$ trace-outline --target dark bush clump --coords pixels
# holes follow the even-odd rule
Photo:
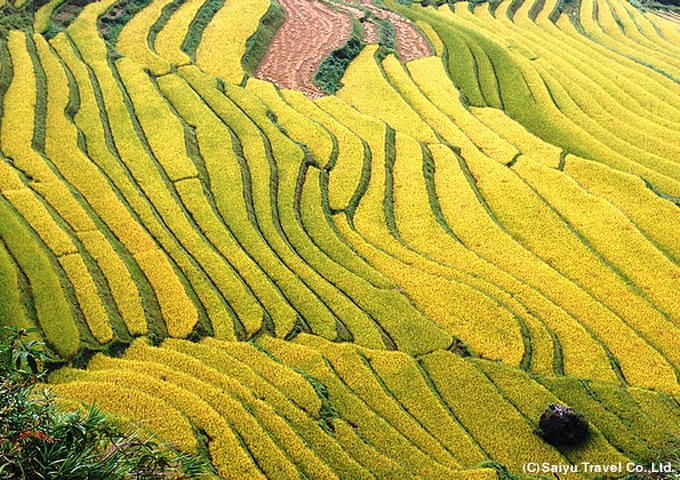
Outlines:
[[[587,435],[589,424],[585,417],[572,408],[556,404],[551,404],[542,414],[539,421],[539,426],[541,430],[543,438],[549,443],[553,445],[576,445],[582,442]]]

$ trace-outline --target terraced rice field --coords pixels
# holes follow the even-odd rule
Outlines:
[[[35,24],[9,30],[0,43],[0,323],[21,328],[39,327],[42,339],[67,366],[52,373],[46,386],[70,406],[92,402],[123,419],[137,421],[181,451],[203,455],[216,478],[347,479],[373,478],[506,479],[509,474],[551,478],[551,471],[526,471],[529,463],[578,466],[567,478],[598,478],[604,474],[583,465],[624,465],[657,463],[680,436],[680,13],[640,9],[624,0],[604,0],[434,4],[427,2],[208,0],[79,3],[55,0],[44,5],[10,1],[1,14],[30,15]],[[592,425],[586,442],[576,447],[551,446],[537,432],[540,414],[551,402],[574,406]],[[342,87],[329,96],[315,75],[324,62],[334,68]]]

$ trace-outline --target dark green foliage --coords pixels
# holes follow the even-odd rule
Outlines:
[[[8,6],[0,10],[0,40],[6,40],[10,30],[14,30],[31,31],[34,20],[34,13],[30,6],[17,10],[12,7]]]
[[[268,46],[276,32],[285,20],[285,13],[282,7],[276,2],[272,1],[268,10],[261,19],[257,31],[246,41],[246,51],[241,61],[242,68],[247,75],[253,76],[266,51]]]
[[[139,12],[150,4],[152,0],[124,0],[114,5],[98,22],[100,32],[106,42],[113,46],[115,45],[118,36],[120,32],[129,21]]]
[[[68,0],[58,7],[53,14],[51,23],[46,33],[46,37],[50,38],[57,33],[54,33],[66,29],[78,16],[87,4],[92,2],[89,0]]]
[[[45,376],[44,364],[53,360],[43,351],[44,344],[36,341],[23,342],[24,338],[33,333],[35,329],[21,330],[5,326],[4,337],[0,343],[0,479],[23,479],[27,480],[50,479],[90,480],[143,479],[153,480],[197,478],[204,475],[205,468],[197,458],[179,454],[138,431],[126,432],[93,405],[86,411],[68,412],[56,405],[54,396],[36,391],[36,383]]]
[[[343,46],[331,52],[323,61],[319,66],[317,71],[312,80],[325,93],[331,95],[336,93],[342,86],[341,80],[347,68],[353,59],[357,57],[363,48],[362,35],[362,29],[354,19],[351,35]]]
[[[549,443],[553,445],[577,445],[583,442],[587,435],[589,426],[588,422],[584,416],[573,409],[559,404],[551,404],[542,414],[539,421],[539,426],[541,430],[543,438]]]
[[[207,0],[199,10],[196,16],[190,26],[186,37],[181,49],[185,53],[194,61],[195,59],[195,53],[201,40],[203,32],[216,13],[221,9],[224,4],[224,0]]]

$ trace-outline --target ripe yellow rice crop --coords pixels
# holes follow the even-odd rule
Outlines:
[[[255,371],[217,347],[210,347],[204,344],[196,344],[184,341],[168,339],[163,343],[163,348],[180,351],[195,358],[221,373],[237,380],[249,388],[270,405],[294,427],[296,431],[315,451],[321,459],[342,477],[355,478],[372,478],[368,472],[355,462],[342,447],[328,434],[324,431],[316,421],[301,410],[296,406],[276,388],[265,380]],[[269,338],[260,336],[260,341]]]
[[[409,62],[406,66],[413,80],[417,86],[432,104],[449,117],[474,143],[478,148],[491,157],[507,163],[516,155],[517,149],[503,139],[495,132],[485,125],[459,102],[460,93],[450,80],[441,59],[434,57],[426,57]],[[448,140],[456,145],[463,147],[457,141]]]
[[[170,18],[155,38],[154,48],[159,56],[176,66],[187,65],[191,63],[191,59],[181,49],[187,35],[190,26],[196,15],[205,2],[204,0],[190,0],[183,4]]]
[[[529,22],[526,28],[520,30],[498,10],[496,14],[503,24],[508,26],[507,33],[515,41],[523,45],[529,45],[540,53],[540,63],[548,68],[553,67],[558,74],[565,73],[563,84],[570,85],[569,90],[575,98],[588,97],[588,100],[580,102],[581,107],[586,111],[596,112],[599,118],[606,117],[605,113],[597,110],[598,103],[615,119],[602,124],[625,138],[637,137],[642,139],[639,143],[662,156],[670,153],[677,140],[679,125],[673,120],[675,107],[657,100],[665,96],[649,90],[657,90],[649,80],[643,86],[631,80],[627,71],[625,75],[618,75],[613,71],[625,69],[622,65],[604,58],[596,53],[593,42],[581,42],[577,48],[571,48],[575,41],[559,30],[549,20],[539,21],[542,28],[537,28],[533,22]],[[493,19],[488,26],[495,29],[498,25],[492,25]],[[665,117],[655,114],[663,110]]]
[[[673,432],[677,430],[677,421],[673,418],[677,415],[676,406],[663,399],[661,395],[657,392],[633,387],[629,387],[627,392],[635,401],[642,411],[668,432]]]
[[[284,297],[273,285],[274,279],[267,278],[266,273],[272,262],[271,250],[265,247],[256,249],[266,255],[267,259],[264,263],[260,254],[253,259],[261,264],[257,266],[240,248],[251,250],[259,237],[253,230],[242,193],[243,189],[242,173],[234,152],[229,130],[201,100],[199,96],[177,76],[169,75],[158,79],[160,88],[187,122],[195,127],[201,153],[206,165],[217,207],[222,214],[221,219],[210,209],[198,179],[177,184],[178,191],[195,221],[199,224],[209,240],[232,264],[248,284],[274,321],[276,330],[284,336],[293,328],[297,314]],[[245,230],[249,232],[248,242],[239,234]],[[231,234],[237,239],[241,239],[241,245],[237,244]]]
[[[489,159],[479,158],[467,158],[467,164],[482,195],[500,223],[527,248],[554,268],[592,294],[623,320],[597,324],[590,326],[598,337],[614,354],[621,364],[625,376],[631,384],[673,390],[677,389],[677,381],[668,376],[670,366],[643,338],[659,349],[662,345],[650,338],[651,331],[645,319],[663,320],[664,319],[647,304],[618,276],[599,259],[564,222],[553,209],[511,170]],[[652,369],[643,375],[643,369],[652,365]],[[633,349],[639,349],[637,354],[632,354]],[[638,336],[636,329],[645,337]]]
[[[123,358],[129,360],[152,362],[178,371],[192,378],[210,385],[232,396],[242,404],[274,437],[277,443],[285,452],[301,471],[310,478],[323,479],[330,479],[337,478],[304,441],[295,430],[287,421],[285,412],[279,413],[275,410],[276,402],[261,400],[261,391],[254,392],[243,384],[232,377],[227,373],[223,374],[201,362],[197,358],[166,348],[151,348],[146,340],[134,342],[127,350]],[[245,365],[241,364],[241,371],[248,369]],[[302,414],[298,409],[291,417],[296,417],[295,413]],[[126,367],[136,369],[136,366]],[[288,373],[293,373],[289,368]]]
[[[292,251],[280,241],[280,237],[273,237],[277,243],[270,242],[297,275],[302,280],[313,289],[324,303],[351,332],[355,325],[361,331],[367,323],[366,313],[375,300],[365,291],[372,288],[361,279],[332,261],[312,242],[296,220],[296,196],[298,185],[298,173],[305,160],[305,155],[301,148],[284,135],[264,114],[264,105],[259,104],[245,109],[269,140],[273,158],[277,165],[278,178],[277,203],[280,224],[292,247]],[[227,86],[228,95],[238,95],[239,88]],[[294,250],[308,265],[302,264],[297,257],[289,254]],[[240,93],[253,94],[244,90]]]
[[[0,243],[0,291],[4,293],[0,297],[0,326],[12,326],[19,329],[35,328],[32,321],[28,318],[21,303],[21,293],[19,287],[19,282],[16,264],[12,259],[4,244]],[[41,335],[32,334],[29,338],[32,340],[40,341]]]
[[[135,176],[141,180],[141,186],[176,237],[199,264],[225,297],[250,334],[260,329],[263,315],[262,309],[247,291],[241,280],[233,270],[205,239],[199,234],[189,221],[188,215],[181,209],[138,139],[130,121],[126,116],[120,133],[132,143],[124,145],[131,150],[123,157]],[[197,171],[187,154],[181,125],[162,98],[138,66],[126,59],[121,59],[117,63],[123,79],[131,93],[138,117],[148,140],[158,159],[172,181],[197,177]],[[221,333],[230,325],[226,322],[218,327]],[[116,115],[125,115],[122,104]],[[121,136],[117,143],[120,148]],[[158,116],[164,120],[159,121]]]
[[[52,15],[55,9],[61,5],[65,0],[51,0],[43,5],[35,12],[34,19],[34,23],[33,28],[35,33],[43,34],[49,27]],[[4,6],[4,1],[1,5]]]
[[[274,213],[270,188],[260,187],[251,190],[253,206],[260,232],[256,232],[248,227],[251,221],[247,216],[247,222],[232,223],[234,219],[223,213],[225,219],[234,233],[241,239],[243,234],[261,244],[263,234],[269,245],[265,248],[273,249],[279,255],[279,260],[274,261],[270,253],[260,250],[265,259],[275,270],[267,269],[268,273],[285,293],[288,300],[307,322],[311,320],[311,329],[329,339],[337,336],[335,318],[325,305],[319,299],[308,284],[300,282],[300,278],[314,277],[312,284],[319,285],[317,273],[310,271],[308,266],[302,264],[300,259],[281,238],[281,233],[274,223]],[[240,108],[244,109],[250,115],[275,128],[266,117],[266,107],[251,93],[246,90],[226,84],[228,98],[218,91],[214,80],[202,74],[197,69],[182,67],[180,71],[225,124],[234,131],[242,147],[253,185],[269,186],[271,181],[271,167],[266,145],[259,129]],[[298,171],[299,166],[287,174],[291,175]],[[249,245],[249,242],[241,240],[243,245]],[[239,228],[240,224],[249,228]],[[296,155],[290,160],[296,160]]]
[[[198,316],[194,307],[180,282],[166,258],[160,251],[156,250],[135,255],[135,259],[142,269],[158,298],[164,320],[167,326],[169,335],[176,338],[184,338],[189,335],[198,321]]]
[[[554,346],[549,334],[534,316],[535,314],[554,315],[553,311],[545,314],[545,306],[536,306],[534,302],[546,303],[494,266],[484,261],[449,234],[436,219],[432,209],[430,194],[424,180],[424,171],[423,155],[417,144],[397,133],[397,142],[406,148],[400,151],[397,147],[397,159],[393,167],[393,204],[395,221],[400,237],[407,245],[436,262],[454,267],[441,275],[460,279],[501,302],[524,322],[528,330],[531,341],[531,369],[536,373],[549,374],[553,371],[554,355]],[[501,288],[506,289],[524,301],[531,297],[531,313]],[[483,315],[480,308],[478,318],[495,324],[496,320]],[[506,341],[514,336],[512,334],[500,333],[501,337]],[[494,338],[496,334],[488,332],[480,335]],[[431,148],[448,150],[448,148],[440,145]],[[449,161],[458,161],[452,154]],[[480,332],[474,332],[473,336],[479,336]]]
[[[651,85],[655,87],[640,89],[646,92],[646,97],[652,96],[652,101],[646,101],[643,106],[654,111],[665,108],[672,118],[673,107],[678,108],[678,94],[680,90],[675,82],[658,72],[641,65],[633,60],[622,56],[597,43],[591,42],[584,43],[583,36],[579,34],[569,20],[561,16],[549,31],[558,35],[561,40],[573,46],[574,50],[583,50],[584,45],[589,51],[589,56],[593,65],[600,65],[605,64],[612,70],[622,75],[617,76],[617,82],[625,82],[627,92],[631,90],[631,84],[639,87]],[[663,101],[654,100],[655,98]]]
[[[76,355],[80,342],[80,336],[72,313],[57,275],[49,258],[38,242],[17,218],[4,198],[0,197],[0,236],[10,253],[26,276],[32,292],[39,324],[49,345],[54,348],[62,358],[69,359]]]
[[[292,139],[305,144],[310,150],[318,164],[319,168],[327,168],[334,153],[334,140],[326,129],[308,117],[299,113],[282,99],[274,84],[256,79],[249,79],[246,85],[247,89],[256,94],[265,105],[276,115],[277,123],[285,129],[288,136]]]
[[[457,126],[443,113],[429,101],[413,82],[404,68],[394,55],[388,55],[382,62],[383,69],[392,86],[397,90],[417,113],[446,141],[457,146],[469,141],[465,133]],[[507,145],[506,151],[500,150],[500,154],[505,154],[501,161],[508,163],[517,152],[511,145]]]
[[[356,107],[363,113],[383,120],[398,130],[426,143],[434,143],[438,141],[434,132],[391,86],[386,80],[374,57],[379,45],[368,45],[362,51],[349,65],[341,81],[344,87],[336,92],[337,96]]]
[[[520,124],[514,121],[501,110],[490,108],[475,108],[471,108],[472,113],[489,127],[519,149],[523,155],[527,156],[552,168],[558,168],[562,152],[562,149],[540,139],[527,130]]]
[[[221,348],[230,355],[252,368],[312,416],[318,419],[321,406],[321,401],[309,382],[300,375],[283,366],[250,344],[230,342],[220,342],[208,337],[201,342],[206,345]]]
[[[649,180],[654,186],[671,195],[680,195],[680,182],[676,179],[631,159],[627,155],[631,145],[623,146],[621,141],[610,133],[602,131],[601,127],[594,125],[591,120],[572,108],[568,113],[560,110],[563,106],[558,107],[555,103],[558,99],[565,102],[564,108],[569,107],[571,100],[560,84],[556,82],[550,77],[542,77],[536,70],[534,65],[527,59],[519,55],[513,55],[516,64],[521,70],[537,106],[549,121],[553,143],[582,156],[598,160],[617,169],[637,174]],[[580,125],[566,114],[570,113],[578,116],[578,120],[586,122],[586,127]],[[603,142],[605,140],[614,142],[623,153],[619,152]],[[661,167],[674,169],[675,167],[666,164]],[[658,157],[653,163],[658,167]],[[650,157],[646,153],[643,157]],[[592,128],[592,132],[587,129]]]
[[[365,349],[357,349],[369,361],[371,368],[403,408],[412,416],[456,458],[459,463],[467,467],[473,467],[484,461],[484,454],[458,422],[453,419],[428,385],[414,359],[406,354],[394,352],[381,352]]]
[[[111,195],[104,199],[96,201],[109,192],[109,187],[99,176],[99,172],[95,170],[77,147],[77,130],[63,115],[68,103],[68,81],[61,65],[58,60],[51,52],[47,43],[42,36],[36,35],[34,37],[41,62],[47,78],[48,99],[46,143],[46,152],[52,161],[73,184],[81,188],[86,197],[93,201],[94,207],[101,207],[102,203],[118,203],[117,199]],[[89,234],[94,243],[86,242],[84,246],[97,262],[102,270],[124,320],[133,334],[146,334],[146,323],[138,292],[125,266],[102,235],[95,231],[95,226],[88,216],[76,202],[72,200],[59,212],[69,212],[62,215],[77,232],[79,237]],[[108,338],[112,332],[96,327],[101,332],[94,336],[100,340]],[[103,209],[107,214],[103,219],[111,221],[112,213],[106,204]],[[62,199],[71,197],[68,191],[62,187],[57,189],[63,191]],[[100,235],[95,240],[94,234]]]
[[[477,196],[451,150],[443,147],[431,147],[435,165],[435,186],[445,220],[457,238],[470,248],[516,277],[532,286],[571,315],[545,304],[539,311],[549,327],[555,332],[562,346],[565,372],[569,374],[606,381],[616,382],[616,377],[612,371],[605,351],[578,320],[582,317],[588,318],[594,312],[598,312],[602,319],[611,317],[579,288],[559,275],[547,264],[541,261],[524,248],[495,222]]]
[[[412,417],[403,408],[388,391],[383,388],[379,379],[366,364],[353,345],[347,343],[339,345],[331,343],[319,338],[306,335],[299,335],[294,342],[313,347],[324,355],[331,365],[335,374],[348,386],[351,391],[359,397],[377,414],[381,416],[418,448],[438,462],[453,469],[461,469],[460,465],[450,452]]]
[[[99,147],[90,154],[122,192],[144,225],[182,270],[204,306],[212,323],[219,325],[229,325],[231,318],[218,294],[175,239],[157,217],[151,205],[173,208],[175,202],[139,140],[132,124],[120,90],[106,59],[106,48],[104,42],[85,20],[94,21],[104,3],[89,4],[68,30],[84,59],[92,69],[99,83],[112,131],[123,165],[108,151],[94,96],[89,96],[89,116],[77,125],[84,130],[89,144]],[[138,241],[128,236],[127,238],[138,253],[147,252],[150,244],[156,248],[154,242],[146,242],[143,235]],[[86,70],[76,68],[82,73],[80,77],[84,90],[88,91],[89,77]],[[124,166],[128,166],[130,174],[139,181],[146,198],[132,182]],[[184,303],[184,299],[161,295],[160,300]],[[123,222],[120,228],[135,227],[133,222]],[[167,274],[173,269],[167,265],[162,267]],[[175,306],[168,305],[160,309],[175,310]],[[159,255],[158,259],[167,262],[167,258]],[[78,68],[79,63],[74,60],[74,65]],[[151,276],[156,277],[156,273],[150,272]],[[70,47],[62,49],[68,51]]]
[[[521,158],[512,168],[547,201],[577,233],[611,265],[631,282],[657,307],[669,317],[676,325],[680,325],[680,306],[674,301],[680,293],[676,280],[680,277],[680,267],[673,263],[642,234],[624,213],[606,201],[586,192],[573,180],[562,173],[537,164],[532,161]],[[671,335],[675,329],[671,326],[659,327],[664,324],[654,322],[655,328],[664,330],[664,335]],[[668,342],[675,344],[673,340],[668,337]]]
[[[16,30],[9,30],[7,44],[11,57],[13,68],[13,76],[12,81],[3,98],[3,119],[0,131],[0,145],[5,156],[13,161],[14,165],[28,175],[36,182],[46,182],[54,180],[54,174],[41,158],[32,148],[32,144],[35,127],[36,87],[35,72],[33,62],[27,50],[26,41],[26,35]]]
[[[187,453],[194,454],[198,452],[198,444],[194,430],[187,417],[176,408],[160,398],[131,387],[106,382],[86,381],[69,381],[62,383],[50,383],[48,390],[64,398],[72,399],[85,404],[96,402],[97,406],[106,412],[124,416],[132,420],[143,423],[144,427],[158,436],[162,441],[175,444],[179,450]],[[52,382],[59,382],[60,372],[53,374]]]
[[[110,369],[98,371],[87,371],[67,369],[64,373],[57,372],[50,381],[63,382],[68,381],[97,382],[135,389],[165,402],[183,414],[198,428],[205,431],[212,440],[208,446],[212,463],[220,475],[229,478],[252,478],[262,479],[266,478],[241,446],[239,441],[229,424],[216,410],[209,405],[197,394],[175,385],[168,381],[161,380],[142,373],[116,369]],[[96,358],[90,362],[97,362]]]
[[[680,71],[677,64],[677,60],[667,55],[640,46],[626,37],[621,31],[619,25],[614,18],[608,4],[595,0],[583,2],[580,18],[586,34],[599,43],[644,64],[650,65],[677,78]],[[594,13],[595,5],[597,5],[597,22]]]
[[[241,402],[233,397],[233,393],[213,386],[192,376],[155,362],[144,362],[109,358],[102,356],[98,356],[89,363],[89,371],[116,374],[120,371],[136,374],[156,380],[160,380],[195,395],[203,401],[207,407],[212,408],[234,431],[252,456],[255,463],[267,478],[280,479],[296,479],[300,478],[296,468],[286,457],[284,453],[275,443],[269,432],[265,431],[252,412],[247,410]]]
[[[130,334],[134,336],[147,334],[147,325],[144,310],[141,303],[140,294],[127,268],[124,263],[104,236],[98,231],[80,233],[78,237],[87,251],[97,263],[106,278],[114,300]]]
[[[19,190],[25,188],[24,184],[16,169],[12,168],[9,163],[4,158],[0,157],[0,180],[0,192],[6,192],[14,190]]]
[[[329,165],[326,169],[330,169],[328,183],[328,202],[332,210],[343,210],[347,208],[355,195],[359,186],[364,166],[365,151],[361,139],[326,113],[301,92],[291,90],[281,92],[284,99],[299,112],[314,120],[328,129],[337,140],[337,158],[333,165]]]
[[[278,357],[294,368],[302,369],[322,384],[327,390],[329,399],[337,409],[342,418],[352,424],[356,425],[359,433],[378,450],[407,467],[412,471],[425,477],[437,475],[450,478],[454,477],[453,469],[445,466],[435,460],[417,447],[401,434],[384,418],[375,412],[338,377],[316,349],[309,348],[296,352],[287,347],[275,344],[277,348],[277,357],[282,346],[284,358]],[[273,342],[269,340],[265,345],[268,349]],[[296,358],[301,352],[303,356],[298,362]]]
[[[118,35],[116,42],[116,50],[139,65],[149,68],[154,74],[158,76],[166,74],[170,72],[171,68],[170,64],[164,59],[155,54],[151,49],[148,42],[149,31],[158,20],[160,18],[163,8],[172,2],[172,0],[154,0],[147,6],[132,17],[125,25]]]
[[[96,340],[102,344],[109,342],[113,339],[113,332],[109,323],[108,315],[103,306],[96,286],[87,268],[80,255],[76,254],[70,254],[58,258],[61,265],[74,288],[77,300],[82,310],[89,328]]]
[[[475,367],[454,354],[446,351],[439,351],[422,357],[421,363],[439,393],[452,412],[488,455],[506,465],[512,470],[520,471],[524,462],[537,457],[552,464],[565,463],[564,456],[537,437],[533,428],[525,419]],[[489,422],[488,418],[493,418],[495,422]]]
[[[347,451],[363,465],[380,478],[396,478],[412,480],[419,478],[413,473],[397,462],[388,457],[383,454],[369,443],[348,423],[340,419],[333,419],[334,435]]]
[[[558,397],[523,371],[509,368],[492,362],[474,359],[472,362],[501,391],[503,395],[535,428],[539,428],[539,420],[542,413],[549,404],[556,403],[563,403]],[[591,426],[588,441],[577,449],[565,450],[564,454],[571,464],[578,464],[584,461],[597,462],[601,464],[624,463],[629,461],[608,442],[597,427]]]
[[[631,219],[650,241],[663,251],[674,261],[676,265],[680,265],[680,245],[677,241],[677,233],[680,229],[680,216],[675,205],[657,195],[647,187],[644,180],[628,173],[620,172],[598,163],[573,156],[568,154],[565,160],[564,172],[577,181],[581,187],[598,196],[614,204]]]
[[[300,201],[300,214],[304,228],[319,248],[334,261],[379,288],[387,289],[397,287],[394,283],[354,254],[349,247],[338,235],[333,229],[324,208],[325,194],[322,190],[323,180],[323,173],[316,169],[311,168],[307,170]]]
[[[197,177],[198,173],[194,164],[188,156],[184,139],[184,131],[180,122],[170,109],[141,67],[126,59],[121,59],[116,64],[119,73],[134,106],[136,115],[139,121],[154,155],[172,182],[184,179]]]
[[[617,416],[628,429],[637,437],[646,442],[654,449],[661,449],[671,441],[671,435],[667,432],[663,431],[655,422],[642,411],[631,397],[627,393],[624,389],[618,386],[588,382],[587,388],[595,399],[610,412]]]
[[[2,193],[17,210],[28,222],[38,235],[53,253],[58,257],[78,252],[73,242],[66,232],[61,228],[43,204],[39,201],[31,190],[27,189],[22,189]]]
[[[257,30],[260,20],[270,7],[270,0],[247,0],[243,1],[231,0],[226,0],[223,7],[216,13],[204,31],[199,45],[196,52],[196,63],[202,70],[211,75],[232,83],[240,84],[244,76],[244,72],[241,66],[241,60],[246,51],[246,42]]]

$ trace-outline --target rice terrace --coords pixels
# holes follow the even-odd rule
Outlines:
[[[203,479],[436,479],[593,478],[662,479],[680,476],[680,3],[632,0],[149,0],[0,0],[0,325],[26,329],[57,358],[41,385],[69,409],[95,404],[122,423],[134,422],[180,452],[199,455],[209,466]],[[555,441],[543,420],[561,408],[587,427],[579,441]]]

